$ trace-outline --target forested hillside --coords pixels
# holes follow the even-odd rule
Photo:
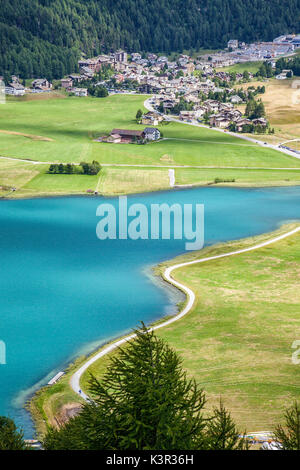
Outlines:
[[[60,77],[66,73],[75,70],[77,60],[82,51],[89,56],[121,47],[129,51],[168,52],[195,49],[224,47],[229,38],[236,38],[247,42],[258,39],[271,40],[276,36],[288,32],[300,32],[300,0],[115,0],[1,0],[0,19],[0,73],[8,72],[19,74],[23,77],[34,76],[46,76],[51,79]]]

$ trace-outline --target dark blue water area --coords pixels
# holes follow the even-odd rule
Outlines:
[[[150,274],[152,266],[185,252],[185,240],[139,240],[99,240],[96,235],[96,226],[100,219],[96,215],[96,210],[100,203],[110,203],[118,208],[118,198],[66,197],[58,198],[19,200],[4,200],[0,202],[0,248],[1,252],[0,273],[0,339],[6,344],[6,364],[0,365],[0,414],[11,416],[25,431],[26,437],[32,437],[33,429],[30,416],[23,408],[24,402],[37,387],[46,383],[57,371],[61,370],[78,355],[89,352],[110,339],[129,331],[143,321],[147,324],[167,314],[175,313],[179,294],[175,295],[174,290],[165,288],[158,282],[154,282]],[[136,195],[128,197],[128,205],[141,202],[150,210],[150,204],[205,204],[205,245],[242,238],[274,230],[282,224],[300,219],[300,187],[270,188],[220,188],[212,187]]]

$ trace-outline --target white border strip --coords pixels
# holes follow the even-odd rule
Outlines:
[[[160,324],[149,329],[149,331],[153,331],[171,324],[185,316],[192,309],[195,299],[195,294],[190,288],[173,279],[171,275],[173,271],[179,268],[204,262],[217,259],[231,256],[255,250],[269,245],[286,238],[300,231],[300,226],[282,235],[253,246],[239,250],[227,253],[178,264],[172,266],[165,269],[163,276],[169,283],[183,291],[187,296],[187,302],[183,310],[179,314]],[[100,358],[106,355],[123,344],[136,337],[136,334],[132,334],[108,346],[87,361],[71,376],[70,383],[71,387],[74,391],[76,393],[87,401],[89,397],[80,389],[80,380],[83,373],[95,362]]]

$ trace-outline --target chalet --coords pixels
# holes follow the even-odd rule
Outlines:
[[[103,137],[98,139],[98,141],[102,142],[113,143],[121,143],[121,136],[118,134],[112,134],[114,135],[107,136],[103,136]]]
[[[210,125],[214,127],[222,128],[226,128],[228,127],[230,123],[230,119],[225,117],[221,115],[215,115],[210,118]]]
[[[73,84],[73,80],[71,78],[67,78],[65,79],[61,79],[61,87],[66,89],[71,88]]]
[[[117,138],[121,138],[120,142],[123,143],[129,143],[133,142],[137,140],[142,140],[145,136],[144,131],[131,130],[121,129],[113,129],[111,133],[111,137],[119,139]]]
[[[163,108],[166,109],[172,109],[178,102],[179,104],[179,99],[167,99],[163,100]]]
[[[85,97],[88,96],[88,89],[86,88],[72,88],[70,91],[75,94],[75,96]]]
[[[48,90],[52,88],[52,84],[46,79],[37,79],[32,82],[32,88],[36,90]]]
[[[243,130],[243,126],[247,125],[251,125],[252,123],[252,121],[246,118],[243,118],[237,121],[236,122],[236,129],[239,133],[240,132]]]
[[[220,102],[216,100],[208,100],[204,101],[204,104],[207,108],[209,112],[217,112],[219,108],[220,104]]]
[[[93,72],[91,73],[99,72],[99,71],[101,67],[101,62],[97,59],[85,59],[87,60],[82,60],[78,61],[79,71],[88,69]]]
[[[94,74],[94,72],[91,68],[84,66],[85,67],[81,67],[80,70],[81,75],[85,76],[83,77],[86,78],[93,78]]]
[[[179,116],[180,120],[185,121],[183,120],[191,121],[191,120],[196,118],[195,112],[193,111],[180,111],[180,112]]]
[[[132,53],[131,56],[131,60],[133,61],[137,61],[141,60],[142,57],[140,53]]]
[[[141,120],[142,124],[147,125],[152,125],[156,126],[164,119],[163,116],[157,113],[153,112],[148,112],[148,113],[143,115]]]
[[[25,87],[22,85],[18,83],[11,83],[5,87],[5,94],[17,96],[23,96],[25,93]]]
[[[255,126],[259,125],[263,127],[266,127],[268,123],[268,121],[264,118],[256,118],[258,119],[253,119],[252,121]]]
[[[126,63],[127,61],[127,53],[124,51],[120,50],[118,51],[114,54],[114,58],[116,62]]]
[[[158,140],[160,137],[160,131],[156,128],[150,128],[148,127],[144,129],[144,134],[146,139],[149,140]]]
[[[68,78],[73,81],[74,84],[79,83],[85,79],[86,78],[82,75],[76,74],[71,74],[73,75],[68,75]]]
[[[237,49],[239,44],[238,45],[238,40],[234,39],[232,39],[228,41],[227,45],[228,49]]]

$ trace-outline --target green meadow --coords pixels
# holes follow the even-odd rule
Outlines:
[[[186,185],[190,184],[199,185],[203,185],[214,184],[216,178],[220,179],[218,183],[224,185],[251,186],[300,185],[300,169],[286,170],[278,170],[274,169],[270,170],[256,169],[231,169],[227,168],[219,169],[184,169],[180,168],[175,170],[175,180],[177,185]]]
[[[272,169],[281,168],[300,168],[300,161],[284,154],[211,129],[192,126],[179,123],[167,123],[160,126],[164,140],[143,145],[133,144],[107,144],[93,141],[99,136],[110,133],[113,128],[144,129],[135,122],[136,110],[143,109],[143,103],[147,96],[137,95],[114,95],[104,99],[67,97],[55,94],[44,98],[39,96],[26,99],[8,99],[6,105],[1,106],[0,123],[0,157],[7,157],[16,159],[7,174],[5,159],[0,158],[0,185],[6,186],[8,179],[18,190],[8,196],[19,197],[35,195],[84,193],[90,188],[104,194],[117,194],[115,189],[122,186],[121,193],[154,190],[164,188],[168,185],[165,173],[155,173],[148,173],[149,177],[145,176],[145,169],[138,172],[132,168],[136,165],[148,165],[174,167],[183,165],[201,167],[212,167],[213,171],[194,169],[176,170],[177,184],[209,184],[216,178],[225,179],[229,177],[237,179],[234,184],[284,184],[298,182],[298,174],[292,175],[291,171],[276,173]],[[50,163],[64,162],[77,163],[96,160],[102,164],[119,166],[119,170],[114,173],[107,170],[99,180],[90,176],[70,175],[46,175],[47,167]],[[245,171],[254,167],[265,169],[254,173]],[[45,165],[34,165],[25,161],[45,162]],[[245,170],[227,170],[227,167],[237,167]],[[132,165],[121,169],[120,165]],[[18,175],[14,181],[13,174]]]
[[[264,62],[262,61],[249,61],[247,62],[235,64],[231,66],[220,69],[219,70],[227,71],[231,72],[242,73],[246,71],[250,72],[254,74],[258,72],[260,65]]]

